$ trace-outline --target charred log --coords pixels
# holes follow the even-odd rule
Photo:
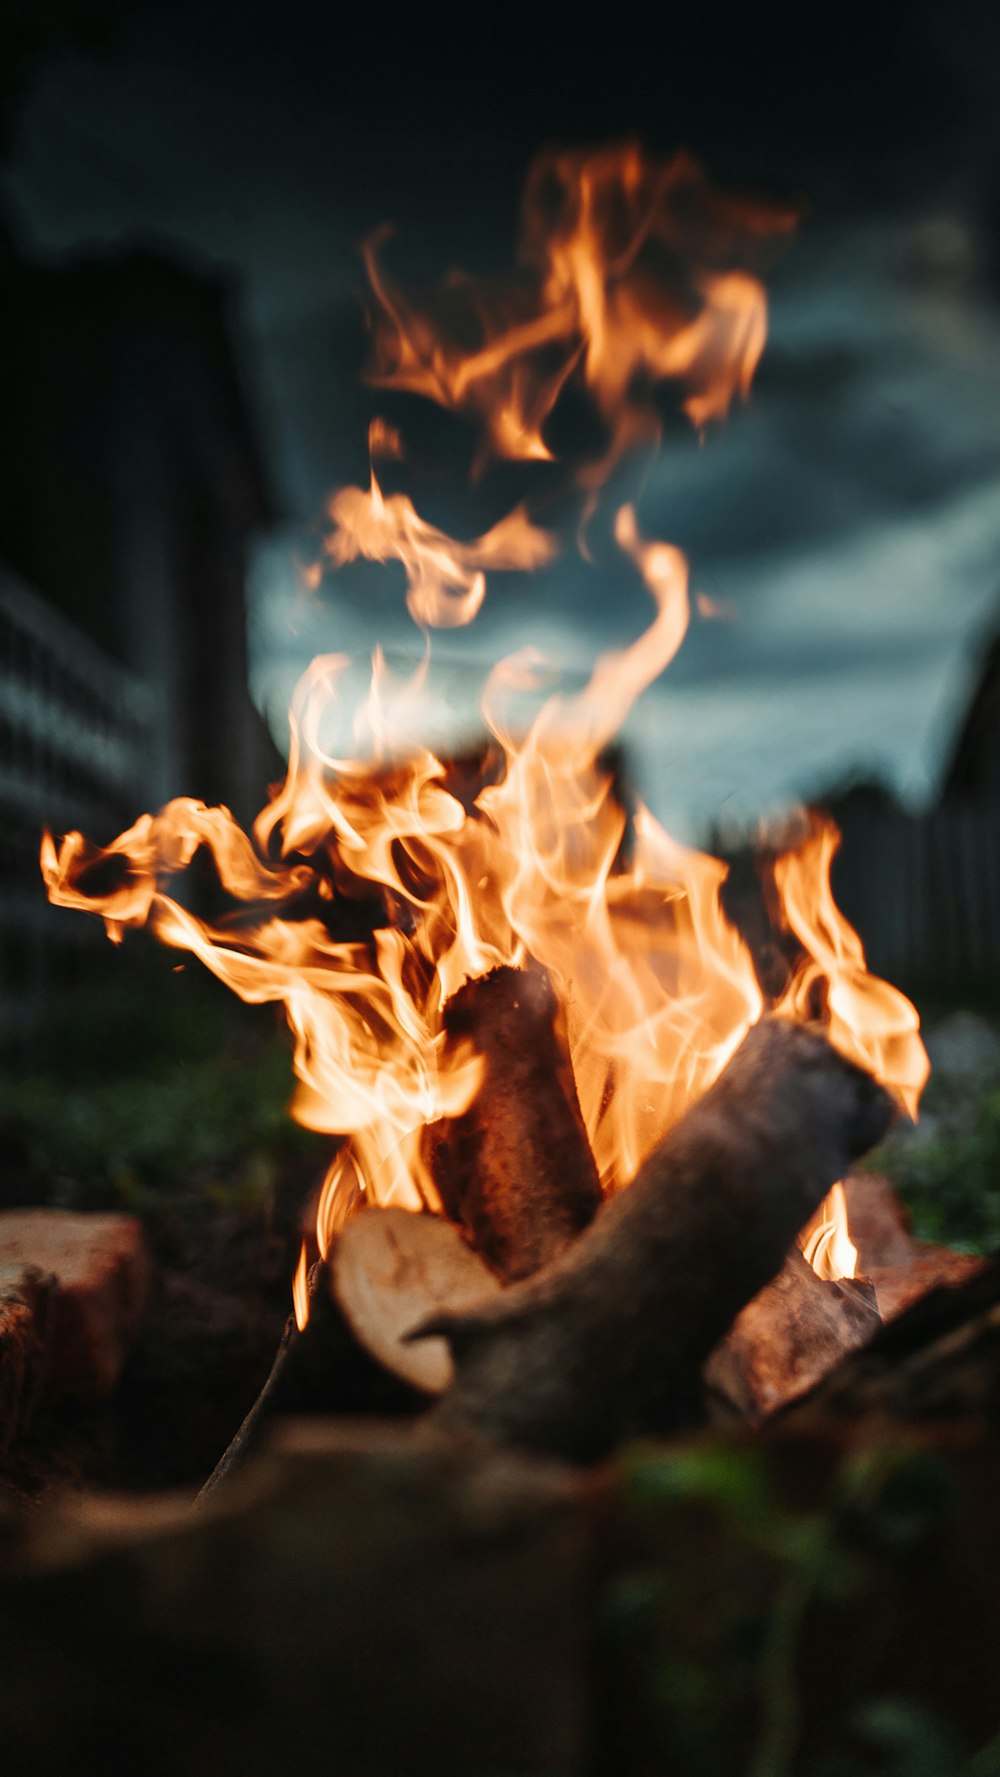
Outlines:
[[[485,1076],[474,1103],[463,1116],[433,1125],[427,1132],[430,1165],[446,1214],[465,1229],[474,1248],[505,1283],[527,1277],[555,1258],[585,1229],[603,1201],[599,1181],[580,1111],[571,1067],[558,1029],[559,1009],[548,976],[536,967],[520,970],[503,968],[466,984],[446,1007],[445,1025],[451,1039],[471,1039],[485,1061]]]
[[[476,1430],[498,1440],[582,1459],[598,1456],[628,1435],[678,1424],[689,1408],[702,1364],[746,1303],[781,1269],[794,1236],[857,1156],[881,1137],[891,1118],[890,1100],[869,1076],[847,1062],[818,1033],[768,1018],[752,1030],[723,1074],[649,1158],[630,1188],[609,1202],[577,1242],[544,1271],[473,1312],[440,1314],[414,1329],[412,1337],[445,1336],[456,1364],[456,1384],[434,1412],[445,1425]]]
[[[891,1422],[914,1424],[943,1421],[993,1431],[1000,1429],[1000,1257],[979,1262],[957,1281],[938,1280],[885,1326],[871,1343],[848,1358],[800,1402],[788,1408],[794,1426],[846,1421],[854,1425]]]
[[[848,1355],[872,1339],[882,1324],[872,1284],[860,1279],[828,1281],[819,1277],[794,1246],[778,1274],[737,1316],[725,1338],[708,1359],[704,1373],[710,1408],[715,1417],[762,1418],[808,1391]]]

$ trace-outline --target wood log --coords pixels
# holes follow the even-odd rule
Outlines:
[[[858,1253],[858,1272],[873,1284],[881,1317],[886,1322],[919,1301],[927,1292],[941,1285],[959,1284],[985,1267],[985,1259],[945,1246],[916,1239],[911,1231],[908,1215],[889,1180],[877,1173],[857,1172],[844,1181],[850,1233]]]
[[[457,1311],[499,1294],[500,1286],[495,1276],[470,1249],[455,1226],[442,1218],[393,1208],[370,1207],[347,1223],[330,1253],[329,1273],[334,1295],[354,1333],[372,1357],[403,1380],[431,1395],[442,1394],[455,1379],[449,1346],[444,1339],[408,1340],[407,1335],[416,1323],[441,1310]]]
[[[738,1314],[725,1338],[710,1356],[704,1370],[710,1415],[717,1421],[763,1418],[809,1390],[853,1351],[866,1344],[882,1326],[873,1286],[864,1280],[827,1281],[819,1277],[794,1245],[778,1275]]]
[[[471,1244],[504,1283],[527,1277],[552,1260],[576,1239],[602,1204],[602,1191],[580,1111],[572,1070],[561,1034],[559,1006],[547,974],[535,965],[523,969],[501,968],[464,985],[446,1007],[445,1026],[451,1040],[471,1040],[485,1061],[484,1079],[474,1102],[463,1116],[432,1125],[426,1135],[429,1163],[446,1215],[466,1229]]]
[[[54,1280],[46,1331],[47,1361],[46,1390],[50,1396],[71,1399],[102,1399],[112,1394],[148,1303],[152,1280],[152,1262],[142,1224],[133,1216],[114,1213],[84,1213],[52,1208],[25,1208],[0,1211],[0,1252],[5,1267],[33,1269]]]
[[[56,1286],[55,1278],[38,1270],[16,1264],[0,1264],[0,1456],[29,1426],[47,1378],[49,1328],[52,1316],[52,1299]]]
[[[818,1032],[768,1017],[751,1031],[721,1077],[652,1154],[628,1189],[609,1202],[577,1241],[538,1276],[513,1286],[476,1312],[439,1314],[414,1329],[410,1337],[444,1336],[452,1347],[457,1381],[434,1412],[447,1426],[472,1428],[494,1439],[583,1460],[600,1455],[629,1435],[678,1424],[692,1410],[700,1368],[742,1307],[781,1269],[794,1236],[855,1158],[883,1135],[893,1114],[889,1099],[871,1077],[844,1060]]]
[[[938,1281],[885,1324],[881,1332],[863,1349],[852,1354],[801,1401],[791,1404],[785,1417],[796,1428],[845,1420],[855,1427],[899,1421],[910,1425],[937,1421],[978,1430],[1000,1431],[1000,1256],[978,1262],[954,1281]]]

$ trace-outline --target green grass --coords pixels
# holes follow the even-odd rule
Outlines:
[[[252,1204],[270,1190],[279,1174],[317,1150],[317,1139],[293,1123],[287,1111],[294,1084],[289,1041],[275,1009],[246,1007],[193,967],[177,974],[171,960],[144,948],[126,957],[109,949],[106,972],[72,992],[26,1065],[0,1077],[0,1193],[4,1198],[65,1203],[111,1203],[143,1212],[172,1194],[199,1191],[217,1203]]]
[[[888,1172],[909,1210],[918,1236],[980,1253],[1000,1251],[1000,1086],[994,1085],[983,1092],[964,1129],[947,1131],[925,1144],[885,1151],[877,1159],[881,1168]]]

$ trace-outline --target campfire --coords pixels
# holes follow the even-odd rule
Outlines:
[[[8,1657],[0,1731],[13,1770],[87,1769],[107,1743],[147,1770],[282,1772],[326,1754],[353,1773],[745,1772],[751,1777],[894,1768],[944,1722],[986,1753],[967,1766],[947,1741],[934,1770],[984,1772],[996,1751],[997,1263],[917,1242],[886,1178],[855,1163],[916,1113],[929,1068],[915,1008],[872,972],[830,886],[839,835],[827,817],[799,810],[759,839],[755,876],[672,838],[632,783],[627,722],[696,626],[721,616],[644,514],[641,486],[671,410],[706,438],[748,391],[766,339],[765,271],[794,220],[770,205],[718,195],[687,158],[659,162],[630,147],[542,156],[527,180],[517,266],[507,279],[458,276],[417,295],[393,281],[388,235],[367,245],[374,390],[367,482],[330,497],[300,594],[318,608],[339,575],[394,573],[423,648],[408,664],[378,649],[363,693],[345,653],[315,658],[294,693],[287,774],[247,832],[227,809],[180,797],[103,846],[76,832],[44,836],[40,863],[51,901],[101,918],[113,942],[143,927],[247,1001],[284,1010],[297,1080],[291,1115],[322,1140],[248,1202],[221,1171],[185,1179],[160,1226],[145,1196],[5,1209],[0,1287],[0,1637]],[[528,577],[540,603],[556,561],[599,562],[648,605],[648,621],[581,679],[526,646],[483,670],[476,731],[439,743],[434,631],[466,627]],[[419,415],[437,407],[465,428],[478,500],[505,490],[504,505],[456,541],[419,493]]]
[[[226,810],[179,798],[100,849],[76,832],[42,843],[42,871],[52,901],[101,915],[112,940],[139,925],[196,958],[245,1001],[283,1003],[294,1042],[295,1118],[337,1142],[293,1279],[294,1318],[281,1363],[338,1314],[381,1364],[433,1398],[437,1422],[567,1456],[597,1455],[631,1433],[684,1423],[712,1397],[744,1411],[775,1404],[758,1382],[762,1348],[776,1358],[787,1399],[879,1325],[874,1291],[859,1282],[842,1180],[898,1113],[914,1117],[928,1068],[913,1005],[867,970],[861,943],[836,908],[829,881],[837,834],[829,823],[802,820],[767,872],[765,896],[789,966],[779,988],[764,990],[748,943],[723,911],[724,864],[674,841],[644,805],[622,796],[611,754],[629,711],[677,655],[691,621],[712,621],[711,601],[691,597],[682,553],[643,531],[635,505],[614,495],[628,464],[656,452],[667,389],[701,432],[748,392],[767,331],[761,265],[793,223],[773,207],[717,195],[687,158],[660,163],[632,147],[542,156],[527,181],[518,272],[504,286],[454,276],[445,289],[415,300],[390,281],[383,236],[369,244],[374,387],[424,398],[476,427],[475,475],[496,461],[557,467],[551,436],[568,398],[586,403],[599,443],[562,467],[561,505],[527,497],[479,537],[459,543],[425,520],[404,491],[384,492],[385,464],[405,474],[407,437],[383,418],[370,426],[371,481],[330,498],[319,557],[305,572],[311,593],[352,559],[403,565],[407,607],[427,646],[421,665],[401,679],[376,652],[368,696],[353,713],[354,755],[333,749],[350,662],[336,653],[315,659],[295,694],[288,773],[247,836]],[[590,550],[603,523],[624,575],[639,576],[653,603],[646,632],[598,662],[583,688],[551,690],[552,666],[527,649],[494,665],[482,689],[483,743],[462,757],[439,757],[413,733],[427,699],[431,631],[472,623],[498,575],[544,571],[560,552]],[[209,858],[226,911],[207,918],[197,897],[174,884]]]

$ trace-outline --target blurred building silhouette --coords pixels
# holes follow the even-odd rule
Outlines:
[[[135,253],[54,267],[24,264],[9,253],[0,275],[0,857],[0,990],[8,1027],[21,1028],[44,1011],[54,944],[80,945],[84,921],[39,908],[38,839],[42,823],[106,839],[144,810],[180,793],[227,804],[244,820],[255,812],[277,767],[273,747],[247,693],[245,582],[249,543],[273,517],[265,476],[239,385],[226,287],[152,254]]]
[[[261,731],[247,693],[244,585],[249,541],[272,517],[263,471],[238,385],[224,287],[146,253],[51,268],[11,264],[0,286],[0,561],[149,688],[154,704],[146,778],[147,793],[154,802],[181,792],[225,802],[246,815],[260,793]]]

